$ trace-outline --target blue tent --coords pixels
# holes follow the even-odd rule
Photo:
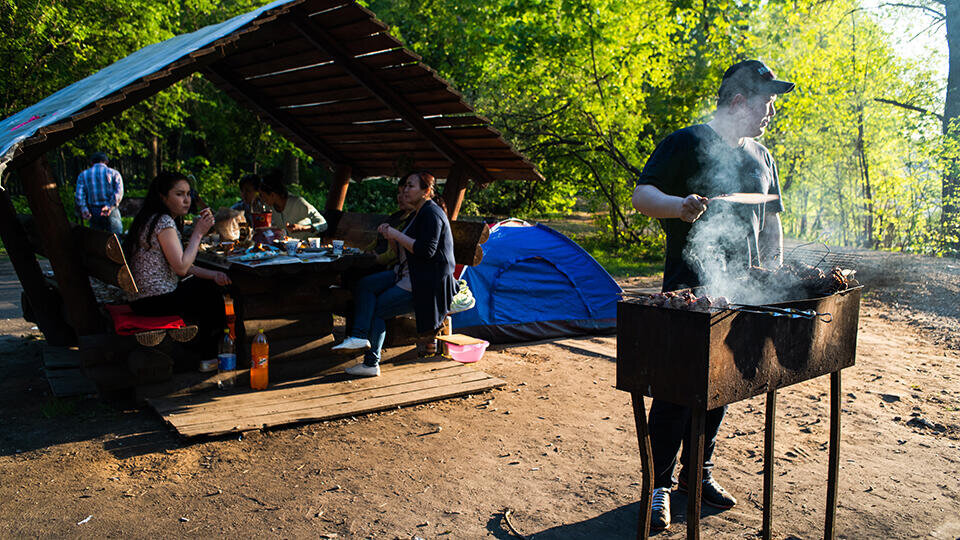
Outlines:
[[[456,331],[497,343],[537,340],[554,337],[594,333],[613,333],[616,329],[616,307],[621,289],[606,271],[585,251],[568,237],[544,225],[530,225],[518,220],[509,220],[493,226],[488,242],[483,244],[484,256],[481,265],[466,268],[461,278],[466,280],[476,300],[476,307],[453,316],[453,327]]]

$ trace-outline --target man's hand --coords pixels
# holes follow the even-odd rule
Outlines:
[[[314,229],[311,225],[306,225],[290,224],[285,225],[287,230],[293,232],[306,231]]]
[[[696,194],[692,194],[682,199],[680,207],[679,216],[680,220],[690,223],[694,222],[706,211],[708,199]]]
[[[92,218],[92,214],[87,209],[83,209],[82,211],[81,209],[81,215],[82,219],[86,220],[90,220]]]
[[[112,207],[107,205],[106,205],[101,208],[100,216],[105,217],[109,216],[112,211]]]

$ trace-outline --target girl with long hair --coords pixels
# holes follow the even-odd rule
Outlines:
[[[200,212],[186,247],[182,244],[181,236],[184,218],[191,206],[190,183],[183,174],[172,172],[161,172],[150,184],[143,206],[135,217],[124,242],[124,249],[139,292],[130,296],[130,306],[135,313],[149,316],[178,314],[187,322],[198,325],[197,352],[204,358],[216,357],[218,343],[226,323],[222,295],[217,287],[230,284],[227,274],[194,266],[202,236],[208,232],[215,222],[209,207]]]
[[[402,207],[412,212],[413,216],[402,230],[398,230],[387,223],[381,224],[377,231],[388,240],[397,243],[399,260],[394,268],[362,278],[354,288],[354,314],[353,323],[344,342],[334,347],[335,350],[355,350],[368,349],[363,362],[345,369],[347,374],[358,376],[379,376],[380,355],[385,336],[385,320],[402,314],[415,313],[418,333],[423,334],[436,331],[442,324],[457,288],[454,272],[453,240],[450,223],[443,209],[443,201],[437,196],[435,178],[429,172],[419,171],[408,174],[401,179],[399,201]]]

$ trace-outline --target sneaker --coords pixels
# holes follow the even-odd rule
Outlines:
[[[705,504],[715,508],[724,509],[732,508],[738,501],[712,478],[704,479],[701,486],[701,501]],[[687,493],[687,481],[685,475],[680,475],[678,485],[678,492]]]
[[[368,366],[362,362],[352,366],[345,368],[345,373],[352,376],[369,377],[375,377],[380,375],[380,365]]]
[[[656,531],[667,529],[671,525],[670,488],[655,488],[653,494],[651,506],[651,530]]]
[[[370,342],[366,339],[354,337],[347,337],[343,342],[331,348],[332,351],[346,351],[365,350],[371,348]]]

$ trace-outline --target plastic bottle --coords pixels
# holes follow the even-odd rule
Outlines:
[[[232,340],[236,340],[236,333],[235,326],[236,318],[233,301],[230,295],[224,295],[225,316],[230,337]]]
[[[231,336],[229,329],[224,329],[224,337],[220,344],[218,358],[218,369],[220,376],[218,379],[218,384],[220,388],[232,388],[234,384],[236,365],[236,356],[234,342]]]
[[[261,390],[266,388],[268,383],[268,366],[269,346],[263,329],[260,329],[258,334],[254,339],[251,346],[251,359],[250,378],[251,388],[257,390]]]

